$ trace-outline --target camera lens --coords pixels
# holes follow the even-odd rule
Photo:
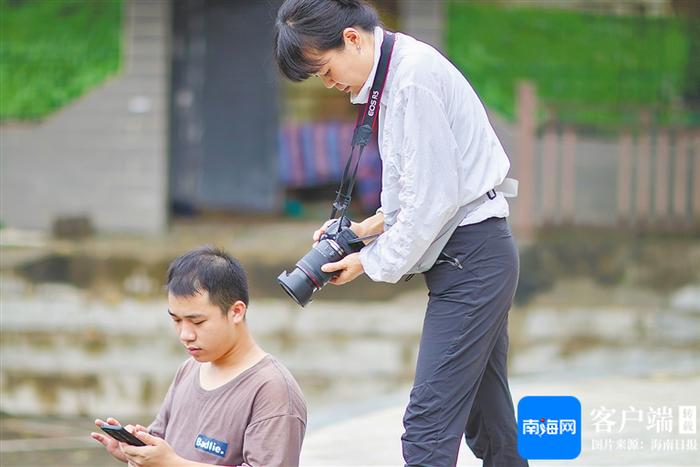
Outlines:
[[[363,245],[351,229],[349,219],[342,218],[339,226],[338,221],[330,224],[319,242],[303,257],[298,261],[294,270],[290,273],[284,271],[278,276],[277,280],[288,295],[297,303],[303,307],[310,302],[312,294],[327,284],[335,273],[326,273],[320,269],[325,264],[339,261],[350,253],[360,251]]]
[[[320,242],[302,258],[298,262],[295,269],[290,273],[284,272],[278,276],[278,281],[285,291],[302,307],[309,303],[312,293],[320,289],[332,278],[333,273],[326,273],[320,269],[324,264],[337,261],[341,259],[345,256],[344,252],[334,240],[326,238]]]
[[[312,294],[316,289],[315,287],[309,278],[302,270],[297,267],[290,273],[284,271],[279,275],[277,279],[285,292],[298,304],[303,307],[309,303]]]

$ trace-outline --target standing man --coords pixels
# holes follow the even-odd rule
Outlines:
[[[180,341],[191,356],[178,370],[155,420],[148,429],[141,426],[126,427],[148,446],[136,447],[121,443],[103,434],[92,432],[91,437],[103,444],[113,457],[134,467],[179,467],[213,465],[257,467],[291,467],[299,465],[299,458],[306,427],[306,404],[300,388],[290,373],[280,362],[257,345],[247,325],[248,287],[246,274],[239,262],[222,251],[206,246],[191,251],[174,260],[167,271],[168,313]],[[95,423],[99,426],[105,424],[120,425],[117,420],[110,418],[105,422],[98,419]]]
[[[365,273],[373,280],[395,283],[406,273],[423,272],[430,295],[424,322],[414,384],[404,418],[403,451],[406,466],[445,467],[455,465],[462,436],[484,466],[516,467],[528,465],[518,454],[516,421],[507,379],[508,315],[516,287],[519,269],[517,249],[506,220],[510,210],[503,194],[510,190],[503,186],[510,164],[479,99],[465,77],[435,49],[404,34],[396,33],[379,107],[378,142],[383,165],[381,207],[377,214],[351,226],[359,238],[379,233],[377,240],[338,262],[322,266],[324,271],[339,273],[331,282],[340,286]],[[275,53],[281,72],[293,82],[318,76],[326,86],[348,94],[352,103],[365,104],[378,67],[381,45],[388,37],[381,27],[377,12],[363,0],[286,0],[277,13]],[[326,224],[312,235],[317,242]]]

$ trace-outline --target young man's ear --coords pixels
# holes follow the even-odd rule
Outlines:
[[[229,309],[228,316],[237,324],[244,321],[247,310],[247,307],[245,303],[239,300],[234,302]]]

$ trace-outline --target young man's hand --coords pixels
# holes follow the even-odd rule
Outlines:
[[[133,434],[147,445],[145,446],[133,446],[123,443],[119,443],[123,454],[128,462],[130,467],[172,467],[184,464],[184,460],[177,455],[166,441],[150,434],[144,429],[142,430],[134,430]]]
[[[127,463],[128,461],[126,457],[120,448],[120,442],[107,435],[100,433],[92,432],[91,437],[102,444],[105,448],[113,457],[122,462]],[[119,421],[110,417],[105,421],[98,419],[95,420],[95,425],[99,427],[103,425],[121,425]],[[142,430],[143,431],[147,431],[144,427],[140,425],[133,426],[128,424],[125,428],[131,432]]]

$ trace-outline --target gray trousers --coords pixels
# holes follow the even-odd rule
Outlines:
[[[519,456],[517,449],[517,429],[512,400],[507,381],[508,314],[518,281],[519,263],[517,249],[506,219],[492,218],[477,224],[459,227],[446,245],[437,263],[424,276],[430,294],[421,338],[414,384],[404,418],[405,431],[402,437],[403,455],[407,466],[446,467],[455,466],[462,436],[477,457],[483,460],[483,466],[511,467],[528,466],[527,462]]]

